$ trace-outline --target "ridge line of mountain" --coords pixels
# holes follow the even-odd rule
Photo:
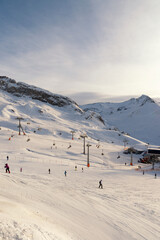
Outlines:
[[[68,105],[74,105],[79,108],[78,104],[74,101],[67,97],[57,94],[52,93],[48,91],[35,86],[29,85],[25,83],[19,82],[17,82],[13,79],[9,78],[5,76],[0,76],[0,89],[9,93],[13,94],[13,95],[18,97],[27,96],[32,98],[33,99],[38,100],[43,102],[48,103],[52,105],[62,107]]]

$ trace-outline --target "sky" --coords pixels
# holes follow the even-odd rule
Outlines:
[[[12,78],[19,82],[23,82],[37,86],[48,90],[54,93],[58,93],[70,97],[81,104],[111,99],[124,99],[130,96],[138,96],[145,94],[156,99],[160,94],[160,66],[160,0],[81,0],[77,1],[73,0],[0,0],[0,75]]]

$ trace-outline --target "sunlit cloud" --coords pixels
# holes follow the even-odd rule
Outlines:
[[[28,1],[21,3],[17,0],[14,1],[6,0],[1,2],[0,15],[0,28],[1,32],[0,41],[0,63],[1,75],[6,75],[18,81],[23,81],[30,84],[34,84],[41,87],[57,93],[71,91],[76,94],[79,92],[79,96],[87,96],[84,92],[90,93],[88,96],[88,102],[102,96],[122,96],[146,94],[155,97],[159,95],[159,85],[160,73],[159,66],[160,44],[160,2],[156,0],[129,1],[115,0],[102,1],[100,0],[74,1],[70,0],[66,1]]]

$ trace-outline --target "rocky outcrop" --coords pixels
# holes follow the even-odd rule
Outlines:
[[[50,92],[37,87],[33,86],[20,82],[16,82],[16,81],[5,76],[0,76],[0,89],[9,93],[13,94],[13,95],[18,97],[27,96],[33,99],[34,99],[57,106],[62,107],[68,105],[73,105],[78,109],[76,110],[80,109],[77,104],[77,103],[70,99],[71,98],[66,97],[56,94],[54,94]]]

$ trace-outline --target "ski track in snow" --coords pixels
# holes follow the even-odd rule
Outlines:
[[[108,180],[105,181],[103,190],[97,188],[91,180],[91,178],[95,176],[95,169],[93,169],[93,175],[86,172],[77,172],[70,168],[70,177],[68,176],[64,180],[64,177],[59,179],[59,173],[54,173],[54,176],[44,175],[39,174],[35,175],[33,173],[29,174],[23,174],[23,178],[18,172],[12,175],[4,175],[6,186],[10,186],[8,190],[4,189],[1,194],[3,197],[8,195],[9,199],[12,198],[12,206],[14,201],[29,207],[27,210],[31,211],[34,216],[33,219],[38,218],[42,219],[45,223],[50,222],[54,214],[48,217],[39,209],[44,209],[48,206],[59,214],[63,214],[64,220],[68,215],[74,228],[80,228],[84,234],[84,223],[86,216],[89,221],[87,237],[82,239],[91,239],[91,233],[94,232],[94,240],[99,235],[91,228],[96,224],[101,234],[98,238],[103,240],[108,231],[114,233],[117,238],[120,233],[119,239],[151,239],[157,239],[160,234],[158,226],[159,224],[159,216],[155,210],[154,212],[154,204],[149,211],[148,206],[151,201],[158,201],[158,198],[154,199],[154,190],[152,195],[151,187],[146,191],[142,191],[143,187],[142,183],[137,189],[137,186],[132,186],[132,182],[126,185],[126,178],[130,178],[134,180],[138,178],[142,179],[142,176],[137,176],[137,173],[130,176],[125,175],[123,171],[120,173],[115,170],[118,178],[113,178],[114,175],[111,174],[107,176]],[[28,225],[24,225],[15,220],[3,220],[0,225],[1,227],[1,239],[28,239],[62,239],[59,238],[51,232],[44,231],[42,227],[37,226],[34,222]],[[148,199],[144,204],[140,197],[143,192]],[[39,202],[40,206],[36,211],[33,206],[35,202]],[[74,221],[80,224],[80,226],[74,226]],[[74,217],[70,216],[70,211],[73,213]],[[53,182],[57,182],[56,186],[54,186]],[[72,239],[78,239],[77,235]],[[112,239],[110,236],[104,239]],[[47,192],[44,197],[43,192]],[[53,197],[56,201],[52,202]],[[61,197],[65,199],[60,201]],[[84,176],[83,180],[80,176]],[[19,191],[18,196],[15,195]],[[86,179],[88,183],[85,184]],[[91,171],[87,169],[85,171]],[[0,205],[3,206],[3,202]]]
[[[16,240],[20,240],[37,239],[48,240],[52,239],[55,240],[59,240],[61,239],[51,233],[46,232],[44,229],[40,229],[37,225],[27,225],[27,226],[20,224],[15,221],[8,221],[8,218],[5,222],[3,218],[3,222],[0,222],[0,234],[1,240],[11,240],[11,239]]]

